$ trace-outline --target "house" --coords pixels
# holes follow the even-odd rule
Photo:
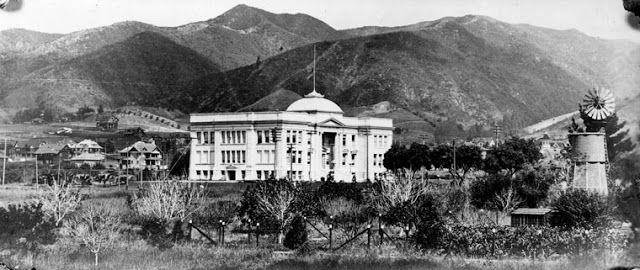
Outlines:
[[[92,153],[84,152],[74,156],[72,158],[68,160],[70,162],[76,166],[79,167],[83,165],[83,164],[87,164],[93,167],[94,166],[98,164],[102,164],[105,160],[105,155],[101,153],[97,152]]]
[[[551,216],[552,216],[554,211],[548,208],[518,208],[511,213],[511,227],[524,226],[545,226],[549,225]]]
[[[118,128],[118,124],[119,120],[113,113],[103,113],[96,116],[96,128],[100,129],[101,130],[114,130]]]
[[[73,145],[73,141],[69,142],[62,141],[55,143],[47,143],[41,144],[38,148],[34,153],[38,160],[46,164],[51,164],[59,161],[60,158],[64,160],[69,159],[73,155],[73,151],[69,145]]]
[[[159,170],[165,168],[162,163],[163,154],[153,141],[148,142],[139,141],[119,151],[120,155],[120,165],[121,169],[138,169]]]
[[[103,147],[101,146],[96,142],[92,140],[87,139],[75,144],[70,146],[73,151],[74,156],[75,155],[79,155],[83,153],[103,153]]]

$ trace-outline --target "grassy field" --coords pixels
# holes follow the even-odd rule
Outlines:
[[[631,256],[618,256],[622,254],[602,254],[598,256],[586,256],[571,258],[548,258],[544,260],[516,259],[491,260],[480,258],[467,258],[424,253],[401,242],[397,245],[387,242],[381,245],[375,244],[367,250],[364,238],[351,245],[337,251],[327,251],[326,248],[313,249],[303,254],[296,254],[275,243],[276,236],[261,236],[260,243],[257,247],[254,239],[249,240],[246,233],[232,233],[230,227],[223,246],[213,245],[193,231],[192,235],[195,240],[179,243],[170,248],[162,249],[152,246],[135,234],[125,233],[115,246],[100,255],[100,263],[98,267],[93,266],[93,255],[69,239],[59,239],[55,244],[43,247],[36,253],[14,250],[0,250],[0,261],[24,270],[34,266],[38,269],[232,269],[332,269],[359,270],[396,269],[518,269],[605,269],[618,265],[631,265],[640,262],[632,255],[638,252],[630,252]],[[137,191],[141,183],[132,183],[129,188],[92,186],[79,189],[84,194],[90,195],[89,203],[105,200],[121,205],[123,216],[129,211],[125,206],[127,195]],[[239,202],[242,193],[249,183],[216,183],[204,185],[213,199]],[[34,199],[38,193],[35,186],[23,186],[15,184],[0,188],[0,201],[4,205],[9,203],[24,202]],[[315,238],[319,245],[326,245],[318,234],[309,229],[311,239]],[[216,229],[204,229],[213,239],[217,239]]]

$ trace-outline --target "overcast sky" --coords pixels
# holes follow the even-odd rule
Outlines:
[[[175,26],[216,17],[236,5],[242,3],[276,13],[305,13],[315,17],[338,29],[350,28],[368,25],[389,26],[397,26],[438,19],[445,16],[460,16],[468,14],[486,15],[508,23],[524,23],[558,29],[567,29],[574,28],[593,36],[611,39],[628,39],[640,42],[640,32],[631,28],[626,21],[626,12],[622,6],[622,0],[366,0],[319,0],[315,1],[295,0],[247,0],[243,1],[229,0],[20,0],[24,3],[19,11],[12,12],[0,11],[0,30],[11,28],[23,28],[45,32],[67,33],[83,29],[107,25],[124,20],[140,21],[160,26]]]

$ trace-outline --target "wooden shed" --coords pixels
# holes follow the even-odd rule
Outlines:
[[[554,211],[548,208],[519,208],[511,212],[511,226],[515,227],[518,226],[548,226],[552,215]]]

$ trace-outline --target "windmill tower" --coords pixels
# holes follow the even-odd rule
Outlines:
[[[595,88],[588,91],[583,100],[579,105],[580,115],[586,128],[575,127],[570,131],[569,138],[572,148],[573,174],[572,186],[576,188],[580,188],[600,193],[604,195],[608,194],[607,183],[607,176],[606,171],[608,163],[606,140],[605,128],[608,118],[612,116],[615,112],[615,100],[613,94],[607,89],[601,88],[595,89]]]

